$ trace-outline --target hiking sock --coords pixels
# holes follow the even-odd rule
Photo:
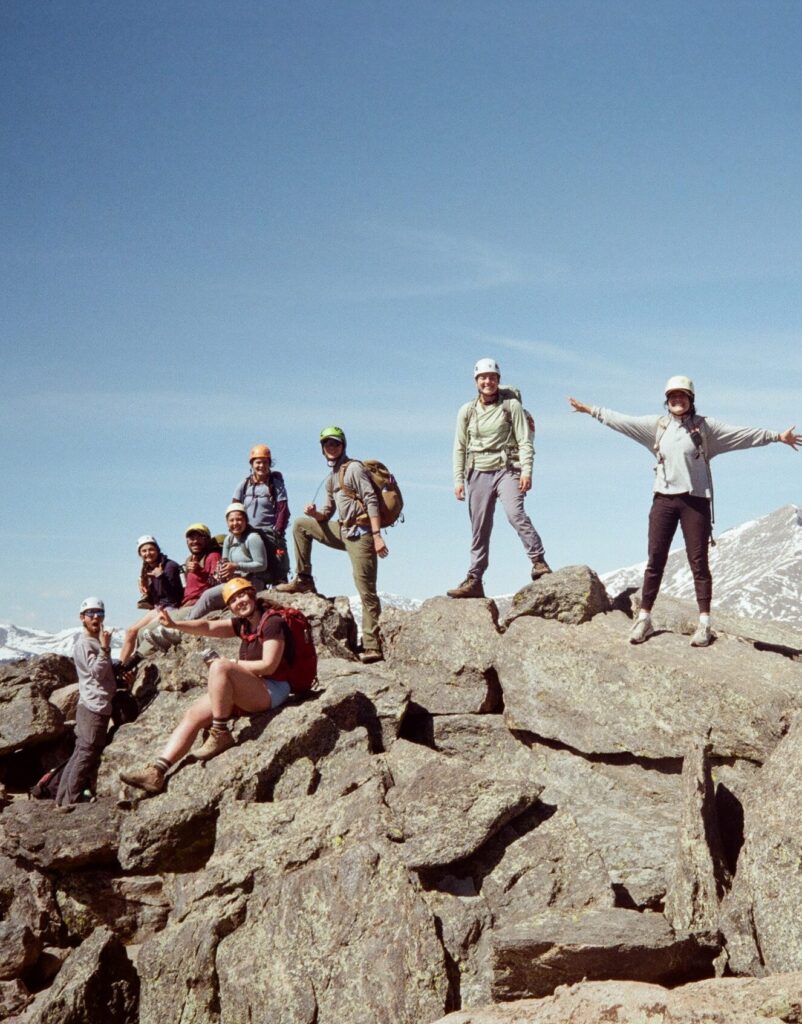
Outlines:
[[[230,731],[229,718],[213,718],[212,725],[212,729],[217,732],[226,731]]]
[[[651,619],[651,615],[650,611],[645,611],[641,609],[638,614],[637,622]]]
[[[700,613],[699,617],[699,621],[701,625],[705,626],[710,627],[711,617],[709,613]]]
[[[162,774],[166,774],[172,766],[171,762],[165,759],[160,757],[154,761],[154,765]]]

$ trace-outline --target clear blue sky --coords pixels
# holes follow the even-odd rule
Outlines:
[[[699,409],[728,422],[782,428],[801,423],[802,6],[797,2],[535,2],[322,2],[5,0],[1,5],[0,340],[2,347],[0,620],[53,630],[70,624],[87,592],[106,597],[111,622],[123,626],[135,616],[138,535],[153,532],[169,555],[184,560],[184,527],[198,519],[223,532],[223,512],[255,442],[268,442],[286,476],[293,512],[313,497],[324,472],[316,433],[329,422],[346,428],[351,454],[382,457],[399,476],[408,502],[407,522],[387,534],[391,555],[380,567],[381,589],[423,598],[458,583],[468,565],[467,509],[453,498],[450,463],[455,411],[473,393],[472,363],[494,355],[538,419],[534,489],[527,503],[554,566],[585,561],[602,572],[643,558],[652,468],[647,451],[567,408],[566,395],[636,414],[659,410],[664,379],[677,372],[696,378]],[[800,499],[801,455],[779,445],[715,462],[719,526],[724,528]],[[528,566],[514,534],[499,513],[486,588],[507,593],[526,582]],[[320,589],[353,593],[346,557],[321,551],[315,565]]]

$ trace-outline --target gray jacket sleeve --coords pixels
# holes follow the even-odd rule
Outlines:
[[[267,568],[267,555],[264,543],[259,533],[254,530],[246,536],[244,547],[249,559],[233,559],[237,569],[250,574],[257,575],[265,572]],[[231,551],[235,554],[241,552],[243,548],[236,548]]]
[[[708,453],[710,458],[723,453],[763,446],[780,440],[778,432],[760,428],[755,428],[731,426],[720,422],[709,417],[705,417],[708,434]]]
[[[619,413],[603,407],[593,406],[591,411],[594,418],[611,428],[638,442],[653,451],[660,417],[655,415],[647,416],[631,416]]]
[[[462,406],[458,412],[453,449],[453,476],[455,488],[464,484],[467,446],[467,424],[473,401]]]
[[[529,427],[522,404],[516,400],[510,400],[509,407],[511,412],[512,424],[515,438],[518,449],[518,454],[520,465],[521,475],[531,479],[534,454],[534,449],[529,436]]]

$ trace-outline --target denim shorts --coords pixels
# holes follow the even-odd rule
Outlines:
[[[271,703],[271,707],[275,709],[281,706],[288,698],[291,692],[290,684],[284,681],[279,681],[270,679],[266,679],[264,682],[270,696]]]

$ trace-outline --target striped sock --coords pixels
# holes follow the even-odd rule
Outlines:
[[[154,763],[155,767],[156,767],[164,774],[166,774],[172,766],[171,762],[163,758],[157,758]]]
[[[221,719],[214,718],[212,722],[212,729],[219,732],[222,731],[229,731],[229,718],[219,718]]]

